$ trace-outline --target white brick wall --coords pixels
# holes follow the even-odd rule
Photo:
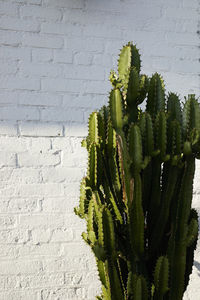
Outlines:
[[[116,67],[117,56],[122,45],[132,40],[141,49],[143,72],[150,74],[156,71],[162,73],[167,85],[167,89],[178,92],[182,96],[194,92],[199,93],[199,42],[197,33],[198,27],[198,0],[39,0],[0,0],[0,180],[0,300],[71,300],[80,299],[93,300],[100,287],[96,271],[95,260],[89,249],[79,237],[86,224],[74,215],[73,208],[78,202],[80,180],[85,172],[86,164],[86,151],[80,147],[80,141],[87,131],[87,119],[90,112],[100,107],[107,102],[107,96],[110,86],[108,79],[110,69]],[[198,300],[200,293],[200,243],[195,258],[195,265],[185,300]],[[200,210],[200,163],[198,163],[194,190],[194,206]]]

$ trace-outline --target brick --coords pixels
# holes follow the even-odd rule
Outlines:
[[[46,77],[57,77],[61,75],[62,73],[62,66],[50,63],[30,63],[30,64],[22,62],[19,66],[19,74],[25,77],[29,76]]]
[[[0,151],[11,152],[23,152],[27,149],[28,143],[28,141],[23,138],[15,137],[1,137],[0,135]]]
[[[67,37],[66,39],[65,37],[65,42],[64,42],[66,50],[67,49],[71,49],[80,51],[81,48],[81,51],[94,52],[102,53],[104,49],[104,43],[103,39],[99,38],[91,37],[79,38],[71,37]]]
[[[64,255],[67,257],[71,257],[71,259],[72,259],[79,256],[79,257],[87,255],[87,257],[94,259],[93,255],[92,254],[89,250],[90,250],[88,246],[82,241],[78,243],[65,244],[63,248],[64,248]]]
[[[8,277],[4,275],[2,276],[0,276],[0,290],[4,290],[13,289],[17,288],[17,285],[19,281],[18,278],[20,277],[16,276],[12,276],[12,275]]]
[[[51,138],[52,148],[54,150],[59,150],[61,149],[65,151],[65,152],[72,153],[71,140],[71,139],[66,137],[63,137],[59,138]]]
[[[76,257],[75,255],[73,258],[68,257],[62,258],[62,257],[54,259],[49,259],[45,261],[43,266],[45,272],[65,272],[66,270],[70,270],[71,272],[76,271],[77,267],[77,265],[80,266],[80,270],[87,270],[88,258],[85,254],[81,255],[80,254]]]
[[[164,10],[164,16],[168,17],[166,18],[177,19],[191,19],[192,17],[193,21],[195,18],[196,20],[198,19],[198,15],[196,10],[195,7],[189,8],[188,10],[188,7],[181,7],[174,9],[173,7],[167,6]]]
[[[40,88],[40,80],[37,78],[26,78],[10,75],[8,76],[1,76],[0,87],[0,88],[7,89],[16,90],[14,89],[23,90],[39,90]],[[10,109],[10,113],[12,112]]]
[[[64,274],[60,273],[54,274],[40,274],[25,276],[21,276],[20,285],[23,289],[26,288],[36,288],[43,287],[56,286],[60,286],[64,285]]]
[[[69,125],[65,125],[65,136],[78,137],[86,137],[87,135],[87,126],[84,124],[76,123],[74,122]]]
[[[5,245],[1,244],[0,251],[0,259],[13,259],[18,257],[18,247],[20,246],[13,245],[9,245],[11,244]],[[1,286],[0,284],[0,288],[1,290]]]
[[[0,133],[1,135],[16,136],[17,134],[17,127],[16,123],[15,123],[8,121],[0,121]]]
[[[68,64],[72,63],[73,57],[72,51],[70,50],[54,50],[54,61],[57,63],[64,63]]]
[[[12,30],[17,31],[22,31],[35,32],[39,32],[39,29],[40,27],[38,22],[31,20],[24,20],[16,18],[10,18],[6,16],[7,17],[1,17],[0,22],[0,29]]]
[[[87,157],[85,152],[83,149],[83,151],[75,153],[69,155],[68,153],[63,153],[62,164],[63,166],[72,167],[86,167],[86,161]]]
[[[14,192],[12,188],[5,190],[5,195],[10,194],[12,193],[14,197],[15,196],[26,197],[31,195],[31,197],[39,196],[48,196],[49,194],[53,196],[59,196],[63,195],[63,188],[61,184],[55,183],[57,184],[50,183],[52,184],[47,183],[49,184],[22,184],[15,189]]]
[[[75,94],[75,95],[67,93],[63,97],[63,106],[66,107],[88,108],[92,108],[94,110],[100,109],[104,104],[107,104],[108,99],[107,95],[92,94],[86,93],[78,95]]]
[[[81,80],[66,79],[60,78],[61,79],[55,78],[56,79],[46,78],[42,78],[41,81],[41,88],[43,91],[62,92],[73,92],[75,93],[79,92],[83,90],[83,81]]]
[[[33,6],[35,5],[30,6],[26,5],[27,6],[22,6],[20,9],[20,15],[23,17],[32,17],[44,20],[48,20],[56,21],[60,20],[62,15],[60,10],[53,8],[45,7]]]
[[[35,258],[41,259],[45,257],[44,263],[46,259],[52,258],[56,258],[61,256],[62,252],[62,248],[60,244],[52,243],[42,243],[44,244],[37,243],[36,245],[32,244],[24,245],[24,247],[20,247],[19,250],[19,256],[23,258],[25,257],[29,258],[30,256],[30,255]]]
[[[76,288],[71,287],[67,287],[67,288],[46,289],[42,290],[42,299],[46,300],[51,299],[68,300],[72,300],[85,299],[86,292],[84,287],[74,287]]]
[[[45,229],[41,228],[37,229],[39,228],[34,228],[31,232],[31,240],[33,244],[45,243],[49,242],[49,241],[51,237],[51,232],[50,228]]]
[[[42,231],[42,227],[43,228],[49,229],[47,228],[53,229],[60,228],[64,226],[65,222],[65,217],[62,215],[55,215],[39,214],[35,214],[33,215],[21,215],[20,218],[19,223],[21,228],[26,228],[31,229],[40,228]]]
[[[17,107],[13,106],[11,107],[5,107],[1,108],[0,113],[0,118],[6,120],[39,120],[39,111],[37,108],[25,107]]]
[[[43,0],[15,0],[16,3],[25,4],[26,4],[41,5],[42,1]]]
[[[22,183],[28,184],[37,183],[41,182],[40,174],[40,170],[36,169],[24,168],[15,168],[17,169],[13,169],[12,173],[9,179],[9,183],[21,184]]]
[[[65,182],[63,181],[70,182],[79,182],[81,177],[84,175],[83,170],[81,170],[79,166],[79,168],[73,168],[75,167],[70,168],[66,167],[58,167],[55,169],[56,168],[52,168],[44,169],[42,172],[42,177],[44,182]],[[71,155],[72,154],[68,155],[71,156]]]
[[[18,70],[18,62],[14,61],[4,60],[0,60],[1,69],[0,70],[0,75],[15,74],[16,74],[16,73]]]
[[[66,8],[72,8],[79,9],[84,8],[84,3],[80,0],[73,0],[73,3],[72,1],[68,2],[67,0],[67,2],[64,0],[58,0],[55,5],[55,2],[52,0],[44,0],[44,2],[45,4],[50,6],[54,6],[56,5],[57,7]]]
[[[20,261],[19,260],[17,261],[2,261],[0,265],[0,274],[27,274],[36,273],[40,271],[41,269],[41,262],[39,261],[28,261],[24,260]]]
[[[74,208],[76,204],[74,198],[71,197],[71,198],[66,199],[66,195],[65,197],[50,197],[46,196],[42,203],[43,210],[48,213],[59,213],[63,214],[68,213],[73,213],[73,208]],[[78,206],[78,203],[77,204]]]
[[[63,228],[61,229],[55,229],[52,234],[51,238],[51,242],[68,242],[73,240],[73,233],[72,229]]]
[[[181,60],[177,61],[173,64],[172,65],[172,69],[171,67],[172,72],[175,72],[184,74],[191,73],[195,74],[199,74],[199,60],[197,59],[194,61],[183,59],[185,60]]]
[[[76,54],[75,52],[74,59],[74,63],[78,65],[91,65],[93,57],[94,56],[90,53],[84,52],[77,52]]]
[[[197,45],[198,40],[198,36],[190,33],[183,33],[169,32],[171,33],[166,33],[166,41],[171,44],[172,43],[176,45],[189,45],[193,46]]]
[[[81,36],[83,31],[82,27],[79,25],[75,24],[71,24],[55,23],[43,23],[41,26],[41,32],[44,33],[54,34],[63,35],[67,35],[73,32],[73,36]]]
[[[31,50],[26,48],[20,47],[5,46],[1,46],[0,49],[0,57],[3,59],[17,60],[30,61],[31,57]]]
[[[29,238],[28,233],[27,231],[22,231],[18,229],[12,229],[8,230],[0,231],[0,244],[18,244],[25,243],[27,242]],[[1,267],[2,269],[2,266]]]
[[[0,215],[0,230],[4,229],[8,229],[16,227],[17,223],[17,218],[13,216],[4,215]]]
[[[6,166],[15,167],[16,165],[16,154],[12,153],[9,153],[2,151],[0,153],[0,167]]]
[[[11,167],[3,167],[5,168],[1,168],[0,171],[0,181],[8,181],[10,178],[13,171],[13,168]]]
[[[9,2],[1,2],[1,9],[0,13],[1,15],[16,16],[18,15],[18,8],[17,4],[13,3],[12,2],[12,6]]]
[[[0,212],[3,213],[16,213],[14,214],[36,212],[40,211],[39,202],[40,200],[37,198],[23,198],[19,197],[21,198],[3,198],[1,201]]]
[[[22,43],[23,46],[26,46],[40,48],[48,48],[53,49],[62,48],[63,44],[63,39],[60,37],[50,37],[46,35],[30,34],[24,34],[24,37]]]
[[[27,106],[37,106],[44,107],[42,106],[52,107],[50,106],[55,107],[60,106],[62,103],[62,96],[55,93],[42,92],[28,91],[20,91],[19,93],[18,91],[18,96],[16,96],[20,99],[18,100],[19,104]],[[15,99],[15,103],[16,101],[16,97],[14,97],[13,103]]]
[[[21,45],[23,37],[23,32],[17,32],[5,30],[0,30],[0,44],[4,46],[11,46],[16,47],[20,45]]]
[[[43,153],[49,151],[51,148],[51,142],[49,138],[43,137],[37,137],[35,138],[31,138],[30,140],[29,147],[27,148],[33,152],[38,152],[42,153],[43,151]],[[61,149],[56,149],[59,150]]]
[[[103,94],[101,95],[107,94],[108,90],[110,89],[110,85],[109,85],[108,81],[97,81],[91,80],[89,81],[88,81],[84,83],[85,87],[84,92],[85,90],[85,93]]]
[[[86,3],[86,8],[87,10],[96,11],[109,11],[113,12],[122,10],[122,3],[119,2],[121,1],[116,1],[115,5],[114,6],[112,1],[111,1],[107,3],[106,4],[108,5],[105,5],[105,1],[102,1],[100,2],[95,3],[93,2]]]
[[[55,110],[54,108],[45,108],[41,110],[41,120],[44,121],[50,121],[63,122],[72,121],[83,122],[83,111],[81,110],[71,108],[69,109],[60,108]]]
[[[91,26],[89,26],[85,27],[83,31],[83,35],[88,36],[100,37],[105,38],[122,38],[122,30],[120,27],[116,26],[109,26],[109,27],[103,24],[93,24],[92,28]]]
[[[30,167],[49,166],[55,166],[59,164],[60,164],[60,155],[58,152],[44,153],[36,153],[26,152],[24,153],[18,153],[18,163],[20,167]]]
[[[19,125],[20,134],[23,136],[44,136],[48,137],[55,136],[61,136],[63,135],[62,131],[63,131],[62,125],[54,123],[50,123],[46,122],[47,123],[27,122],[21,122]]]
[[[53,50],[51,49],[44,49],[40,48],[38,49],[32,49],[32,61],[35,62],[49,62],[53,60]]]
[[[65,66],[64,67],[64,75],[66,78],[81,79],[102,80],[104,80],[104,69],[101,67],[93,66],[75,65],[67,65]]]
[[[5,291],[2,293],[0,293],[0,299],[3,300],[20,300],[25,299],[34,300],[39,299],[39,292],[37,291],[31,291],[33,290],[25,291],[14,291],[10,290],[12,291]]]
[[[104,53],[102,54],[94,54],[93,60],[93,64],[95,65],[99,65],[107,67],[109,67],[111,70],[112,66],[112,56],[110,54],[106,54]]]

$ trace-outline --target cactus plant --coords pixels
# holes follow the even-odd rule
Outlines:
[[[138,49],[132,43],[128,43],[121,51],[118,63],[118,74],[111,72],[110,80],[113,86],[110,93],[108,105],[90,115],[88,129],[88,135],[82,145],[86,147],[88,152],[88,167],[87,174],[81,182],[79,207],[75,208],[75,213],[87,221],[87,231],[81,235],[94,253],[102,286],[102,294],[96,299],[109,300],[181,300],[186,289],[192,269],[194,252],[196,246],[198,234],[198,219],[197,212],[191,207],[195,166],[195,159],[200,159],[200,105],[195,95],[189,95],[183,107],[180,102],[179,96],[173,93],[166,95],[164,82],[161,76],[156,72],[151,78],[140,74],[141,61]],[[142,111],[140,105],[146,98],[146,111]]]

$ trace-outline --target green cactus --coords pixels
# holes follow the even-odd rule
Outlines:
[[[189,282],[189,277],[191,273],[198,234],[198,216],[196,211],[191,208],[195,167],[195,158],[200,159],[200,105],[195,95],[189,95],[182,108],[179,96],[170,92],[166,97],[164,82],[161,76],[156,72],[150,79],[145,75],[140,74],[141,61],[138,49],[129,42],[121,51],[118,63],[118,74],[112,71],[110,77],[112,87],[108,104],[90,115],[88,125],[88,135],[82,143],[88,150],[88,164],[87,175],[81,181],[79,207],[75,208],[75,213],[87,222],[86,232],[82,234],[83,239],[91,248],[95,256],[100,280],[102,284],[102,294],[96,299],[107,300],[181,300]],[[146,100],[146,111],[141,111],[140,104]]]

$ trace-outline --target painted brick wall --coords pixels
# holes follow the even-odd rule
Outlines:
[[[83,242],[80,236],[86,225],[73,214],[73,207],[78,204],[79,182],[85,171],[86,165],[86,151],[80,147],[80,141],[87,133],[87,120],[89,113],[105,104],[110,86],[108,80],[110,69],[116,67],[117,55],[121,46],[131,40],[141,49],[143,64],[143,71],[150,74],[157,71],[163,74],[168,90],[177,91],[181,96],[199,91],[199,42],[197,33],[198,27],[198,1],[193,0],[53,0],[0,0],[0,179],[0,300],[68,300],[82,299],[93,300],[100,287],[97,276],[94,258],[89,249]],[[198,244],[191,283],[185,296],[185,300],[198,300],[200,296],[200,244]],[[200,210],[200,165],[198,162],[194,193],[194,206]]]

